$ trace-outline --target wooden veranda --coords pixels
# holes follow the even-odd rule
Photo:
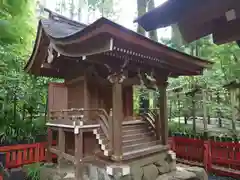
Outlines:
[[[86,162],[91,163],[102,160],[108,163],[116,163],[127,164],[131,161],[168,150],[168,134],[166,90],[168,77],[200,75],[204,68],[211,67],[212,63],[174,50],[127,29],[105,18],[101,18],[87,26],[50,12],[48,19],[39,20],[38,32],[32,55],[24,69],[29,73],[38,76],[55,77],[64,79],[64,83],[49,83],[48,101],[49,115],[48,127],[49,161],[51,157],[51,153],[58,154],[60,164],[62,158],[69,160],[79,167]],[[143,84],[147,87],[160,91],[159,110],[151,116],[133,117],[133,85]],[[58,141],[57,146],[52,147],[53,133],[57,133]],[[78,170],[75,177],[79,177]]]

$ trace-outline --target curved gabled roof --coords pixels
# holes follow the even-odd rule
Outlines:
[[[51,14],[49,19],[41,20],[39,22],[37,35],[32,54],[25,68],[27,72],[37,75],[51,76],[50,71],[54,72],[55,76],[60,77],[64,77],[64,74],[58,70],[53,68],[42,67],[43,63],[47,60],[49,47],[53,48],[53,58],[58,59],[65,59],[63,66],[64,66],[65,70],[71,61],[65,60],[71,58],[76,58],[81,61],[83,57],[95,55],[94,56],[104,57],[110,56],[121,59],[123,56],[135,62],[135,66],[131,67],[136,69],[140,66],[145,65],[158,71],[164,70],[175,76],[184,75],[200,75],[203,69],[212,66],[212,62],[200,59],[170,48],[123,27],[105,18],[101,18],[90,25],[87,26],[83,24],[75,22],[55,14]]]

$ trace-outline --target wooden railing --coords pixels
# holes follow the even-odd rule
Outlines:
[[[200,166],[204,167],[206,171],[219,175],[236,178],[240,178],[240,143],[230,142],[217,142],[209,140],[204,141],[200,139],[195,139],[183,137],[174,137],[169,139],[169,143],[172,149],[172,150],[176,152],[177,160],[182,163],[191,165]]]
[[[9,168],[8,169],[20,167],[24,165],[31,164],[33,163],[46,161],[46,154],[47,142],[40,142],[42,143],[29,144],[25,144],[6,146],[0,147],[0,152],[5,154],[5,168]],[[53,155],[52,158],[56,158],[56,155]],[[57,144],[56,143],[54,140],[53,145]]]
[[[84,118],[86,112],[95,112],[103,115],[108,118],[109,115],[107,113],[105,109],[99,108],[88,109],[80,108],[70,108],[72,109],[55,110],[50,111],[50,119],[63,119],[67,118],[69,120],[80,120],[87,121]]]
[[[110,135],[111,137],[110,132],[109,128],[110,130],[109,123],[110,119],[108,115],[104,109],[100,109],[102,110],[97,111],[102,113],[104,114],[98,114],[99,118],[98,117],[98,121],[103,132],[109,141],[110,141]]]
[[[155,121],[157,117],[158,119],[159,113],[155,111],[157,111],[160,109],[142,109],[142,113],[140,114],[143,119],[143,120],[147,121],[148,124],[152,127],[154,131],[158,131],[157,130],[155,127]],[[157,132],[156,133],[157,135]]]
[[[88,123],[88,119],[85,118],[85,113],[88,112],[96,113],[94,120],[99,124],[104,134],[110,142],[112,135],[110,129],[109,121],[111,121],[110,117],[108,114],[105,109],[99,108],[86,109],[82,108],[79,109],[75,108],[70,108],[72,109],[67,109],[56,111],[50,111],[50,118],[53,119],[65,119],[72,120],[76,125],[77,121],[81,121],[84,123]],[[111,141],[110,143],[112,143]]]
[[[204,141],[204,140],[188,138],[184,137],[173,137],[168,139],[172,150],[176,152],[177,161],[187,164],[192,165],[203,166],[208,172],[217,173],[215,174],[220,175],[238,178],[240,177],[240,143],[230,142],[215,142],[210,140]],[[0,152],[5,152],[5,167],[9,169],[14,168],[33,163],[46,161],[46,152],[45,154],[47,143],[43,141],[42,143],[28,144],[17,145],[5,146],[0,147]],[[52,158],[57,158],[54,154]]]

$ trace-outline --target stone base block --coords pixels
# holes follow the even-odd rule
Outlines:
[[[195,167],[178,167],[177,166],[176,171],[174,171],[160,175],[156,180],[208,180],[207,174],[203,168]]]

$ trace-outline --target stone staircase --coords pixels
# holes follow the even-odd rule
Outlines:
[[[163,147],[157,139],[154,131],[152,128],[147,122],[143,121],[127,121],[122,124],[122,132],[123,136],[122,139],[122,146],[123,160],[125,160],[142,156],[160,151]],[[102,151],[103,151],[104,156],[109,157],[111,157],[112,153],[112,149],[110,148],[109,141],[105,135],[100,128],[98,129],[94,129],[94,134],[95,134]]]

